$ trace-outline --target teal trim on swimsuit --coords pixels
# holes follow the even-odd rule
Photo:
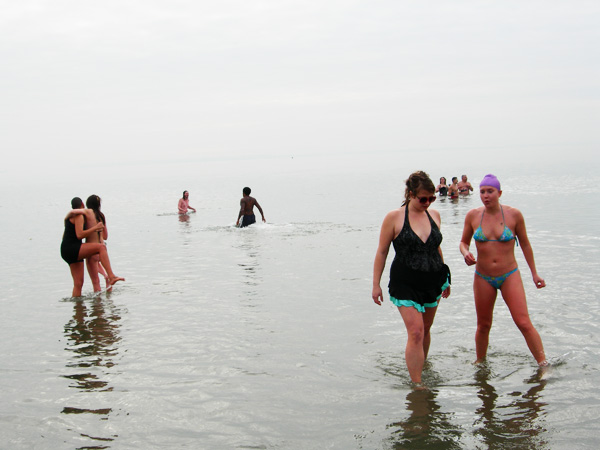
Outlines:
[[[428,303],[421,305],[411,300],[403,300],[397,299],[391,296],[390,297],[390,301],[395,305],[399,307],[403,306],[406,307],[414,307],[418,312],[424,313],[426,308],[432,308],[438,306],[438,302]]]
[[[509,276],[518,270],[518,267],[511,271],[502,275],[496,277],[484,275],[475,270],[475,274],[479,276],[487,282],[496,289],[500,289],[502,285]]]
[[[390,295],[390,301],[395,305],[399,307],[401,306],[408,307],[414,307],[418,311],[424,314],[426,308],[433,308],[438,306],[438,302],[441,297],[441,293],[437,298],[435,302],[429,303],[425,303],[423,306],[411,300],[403,300],[397,299]],[[442,288],[442,292],[451,285],[447,279]]]

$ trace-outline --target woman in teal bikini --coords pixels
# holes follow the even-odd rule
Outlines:
[[[525,292],[514,254],[515,244],[520,245],[527,263],[531,271],[534,283],[538,289],[545,287],[545,282],[537,273],[532,249],[527,236],[524,218],[519,210],[499,203],[502,193],[498,179],[493,174],[487,174],[480,183],[480,197],[484,206],[470,211],[466,215],[460,246],[460,250],[467,265],[476,265],[473,287],[477,317],[476,344],[477,363],[482,362],[486,356],[493,317],[493,310],[499,289],[515,323],[523,335],[530,350],[539,365],[547,365],[545,354],[540,336],[532,324],[528,313]],[[477,260],[469,250],[472,237],[476,242]]]

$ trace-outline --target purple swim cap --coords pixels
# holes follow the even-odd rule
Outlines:
[[[485,186],[490,186],[495,188],[499,191],[501,190],[501,186],[499,181],[497,177],[495,175],[491,174],[486,174],[480,183],[480,187]]]

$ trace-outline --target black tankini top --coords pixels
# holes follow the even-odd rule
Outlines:
[[[428,212],[426,211],[431,227],[429,238],[424,242],[411,228],[408,217],[408,205],[405,209],[405,217],[403,227],[397,237],[392,241],[396,254],[390,269],[389,294],[399,300],[412,300],[419,304],[430,303],[434,302],[441,293],[443,284],[450,279],[449,267],[445,265],[439,252],[439,247],[443,239],[442,234],[437,225]]]

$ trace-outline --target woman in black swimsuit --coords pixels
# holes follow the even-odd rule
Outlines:
[[[445,177],[441,177],[440,179],[440,183],[436,188],[435,192],[440,194],[438,195],[442,196],[446,196],[448,192],[448,188],[446,179]]]
[[[430,331],[440,299],[450,296],[450,275],[448,267],[444,263],[440,245],[442,240],[440,229],[441,222],[439,211],[427,210],[435,198],[435,186],[426,172],[419,171],[412,174],[406,182],[405,201],[401,208],[394,210],[387,214],[382,224],[379,243],[374,264],[372,298],[376,304],[381,305],[384,300],[380,283],[390,246],[393,242],[396,255],[391,266],[389,288],[390,299],[397,307],[404,321],[408,335],[405,356],[410,377],[413,383],[420,384],[423,366],[430,346]]]
[[[61,245],[61,256],[69,265],[74,284],[72,297],[80,297],[84,280],[84,265],[83,260],[97,254],[108,275],[109,280],[108,282],[111,286],[120,281],[125,281],[124,278],[117,277],[112,271],[106,247],[104,244],[96,243],[82,243],[82,239],[86,238],[93,233],[102,232],[104,226],[101,222],[88,229],[84,229],[86,215],[91,214],[89,221],[93,216],[93,211],[83,209],[83,203],[81,199],[77,197],[72,200],[73,210],[68,213],[64,220],[65,228]]]

